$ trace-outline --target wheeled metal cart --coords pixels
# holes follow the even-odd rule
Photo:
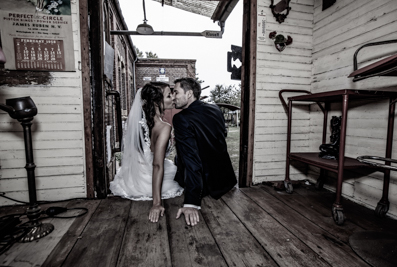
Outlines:
[[[377,170],[384,172],[383,194],[376,210],[379,216],[383,216],[386,214],[389,206],[388,195],[390,176],[390,169],[382,168],[378,168],[365,162],[361,162],[356,159],[345,156],[345,146],[347,122],[349,105],[352,101],[365,99],[369,102],[384,99],[389,99],[389,107],[387,136],[387,140],[385,158],[390,159],[392,151],[395,104],[397,97],[397,92],[390,91],[352,90],[347,89],[311,94],[305,91],[306,95],[299,95],[288,98],[288,117],[287,140],[286,163],[286,171],[284,183],[287,193],[293,193],[293,187],[290,178],[290,161],[295,160],[321,168],[320,176],[316,186],[321,188],[323,183],[322,180],[324,176],[324,170],[337,173],[336,199],[332,207],[332,213],[334,221],[339,225],[343,224],[345,219],[341,199],[342,184],[344,175],[344,170],[348,169],[367,168],[377,168]],[[308,153],[291,152],[291,126],[293,111],[293,103],[298,101],[307,102],[316,102],[321,108],[324,114],[322,142],[325,145],[327,127],[328,113],[331,103],[342,103],[342,119],[340,135],[339,156],[337,160],[322,159],[318,155],[320,151]],[[281,95],[285,92],[296,92],[296,90],[286,90],[280,91],[280,99],[284,101]],[[386,165],[390,165],[390,161],[386,161]]]

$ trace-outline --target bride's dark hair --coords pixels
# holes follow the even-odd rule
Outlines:
[[[148,83],[143,86],[141,93],[142,103],[142,108],[145,114],[148,127],[149,127],[149,134],[151,137],[151,133],[153,126],[154,128],[154,118],[156,114],[156,107],[158,107],[161,115],[163,115],[163,89],[159,86],[156,85],[152,83]]]

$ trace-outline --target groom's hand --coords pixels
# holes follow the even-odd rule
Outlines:
[[[187,225],[191,225],[192,226],[196,225],[199,221],[199,214],[198,209],[189,207],[184,207],[179,209],[177,214],[176,219],[177,219],[183,214],[184,214],[185,220]]]

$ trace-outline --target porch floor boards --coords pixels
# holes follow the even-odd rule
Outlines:
[[[183,201],[183,197],[164,201],[166,215],[156,224],[148,222],[147,216],[152,202],[135,202],[115,197],[102,200],[76,200],[60,203],[41,205],[43,211],[50,206],[85,207],[90,211],[84,216],[73,219],[45,219],[55,225],[55,229],[50,235],[30,243],[16,243],[0,257],[0,266],[92,266],[96,267],[107,266],[273,266],[369,266],[350,247],[348,241],[350,235],[358,231],[373,230],[397,233],[397,221],[389,218],[378,219],[373,211],[347,200],[343,201],[346,219],[344,226],[336,226],[331,216],[331,208],[335,194],[326,190],[316,191],[313,186],[302,185],[295,187],[293,195],[274,190],[271,186],[261,185],[248,188],[234,189],[218,201],[208,197],[203,200],[199,224],[194,227],[187,226],[182,218],[175,220],[176,213]],[[0,215],[24,212],[25,208],[21,206],[0,208]]]

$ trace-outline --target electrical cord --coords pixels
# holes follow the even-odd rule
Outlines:
[[[74,200],[94,200],[94,198],[72,198],[68,199],[61,200],[45,201],[38,201],[35,203],[39,204],[43,204],[56,203],[69,201]],[[3,192],[0,192],[0,197],[1,197],[20,203],[25,204],[29,204],[31,203],[27,202],[19,200],[9,197],[5,195],[7,193]]]
[[[43,213],[47,214],[49,217],[54,218],[59,218],[64,219],[75,218],[80,217],[84,215],[88,212],[88,209],[83,207],[70,208],[58,207],[50,207],[44,212]],[[57,216],[58,214],[66,212],[72,210],[81,210],[85,211],[81,213],[76,215],[70,216]]]
[[[17,214],[13,214],[7,215],[0,217],[0,256],[6,251],[14,244],[26,235],[30,229],[28,225],[31,222],[29,221],[22,223],[21,217],[28,215],[25,213],[21,213]],[[75,218],[83,216],[88,213],[88,209],[83,207],[68,208],[62,207],[50,207],[43,211],[42,211],[40,215],[48,215],[45,217],[41,217],[36,220],[41,220],[50,218],[67,219]],[[62,202],[73,200],[89,200],[86,198],[73,198],[71,199],[55,201],[38,201],[37,204],[44,204]],[[78,210],[83,211],[78,214],[70,216],[58,216],[58,215],[72,210]],[[11,200],[17,202],[25,204],[30,204],[30,203],[22,201],[17,200],[6,196],[4,192],[0,192],[0,196]]]

